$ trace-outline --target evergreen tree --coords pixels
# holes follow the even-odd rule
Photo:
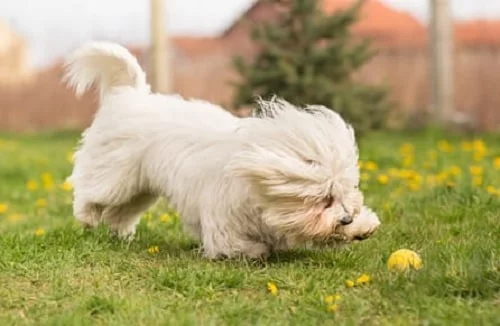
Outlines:
[[[354,82],[352,76],[373,54],[367,41],[355,42],[350,31],[351,25],[356,22],[358,12],[364,1],[360,0],[349,9],[331,14],[327,14],[320,8],[321,0],[262,0],[270,2],[279,8],[279,15],[277,19],[252,28],[252,38],[260,50],[252,62],[245,62],[242,57],[235,57],[234,65],[241,78],[241,82],[235,84],[236,92],[233,104],[235,108],[255,103],[256,96],[266,99],[276,95],[296,105],[317,104],[324,105],[338,112],[353,125],[358,134],[369,130],[383,127],[388,115],[388,105],[385,100],[386,92],[384,88],[365,85]]]

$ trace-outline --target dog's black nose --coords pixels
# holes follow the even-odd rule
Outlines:
[[[340,219],[340,223],[343,225],[348,225],[352,223],[353,222],[353,218],[351,216],[347,215],[345,216],[344,216]]]

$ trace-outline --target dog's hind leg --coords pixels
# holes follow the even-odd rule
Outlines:
[[[120,238],[131,240],[135,234],[136,227],[140,220],[141,214],[157,201],[158,197],[151,194],[143,193],[135,196],[128,202],[117,206],[108,206],[104,208],[102,215],[103,222],[109,225],[110,229],[117,234]]]
[[[74,214],[76,219],[86,228],[93,228],[97,226],[101,221],[102,210],[102,206],[91,202],[86,201],[76,197],[74,201],[73,208]]]

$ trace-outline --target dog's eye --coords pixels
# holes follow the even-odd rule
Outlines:
[[[325,198],[325,208],[329,208],[332,207],[332,206],[334,202],[334,198],[332,196],[328,196],[330,197]]]

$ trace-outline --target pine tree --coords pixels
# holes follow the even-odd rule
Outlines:
[[[281,10],[278,19],[253,27],[251,36],[260,51],[252,62],[245,62],[242,57],[235,57],[234,66],[241,78],[241,82],[235,84],[236,90],[233,104],[235,108],[255,103],[255,97],[269,98],[276,95],[296,105],[319,104],[324,105],[338,112],[353,125],[358,134],[369,130],[383,127],[387,119],[388,107],[385,89],[353,82],[352,74],[374,55],[367,41],[355,41],[349,29],[357,20],[357,16],[363,0],[356,3],[349,9],[332,14],[326,14],[320,7],[320,0],[262,0],[270,2]]]

